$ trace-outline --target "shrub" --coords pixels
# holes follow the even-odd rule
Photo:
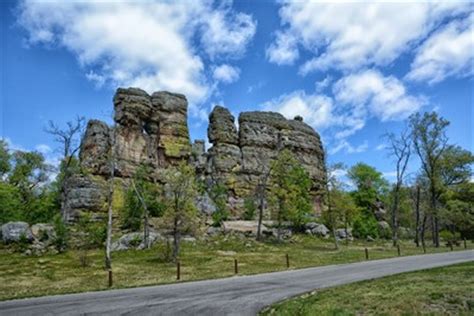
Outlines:
[[[57,251],[62,252],[66,250],[68,246],[69,233],[68,229],[63,220],[60,214],[57,214],[53,219],[53,225],[55,230],[56,236],[53,241],[54,245],[57,250]]]
[[[379,238],[378,228],[378,224],[374,216],[370,214],[365,215],[360,215],[355,218],[353,225],[353,235],[358,238],[367,238],[369,235],[373,238]]]
[[[244,211],[243,216],[244,220],[252,220],[254,219],[257,208],[255,198],[251,197],[247,197],[244,201]]]

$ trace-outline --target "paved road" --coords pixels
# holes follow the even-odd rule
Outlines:
[[[254,315],[265,306],[286,298],[317,289],[385,276],[399,273],[460,263],[474,260],[474,250],[445,253],[403,257],[388,259],[279,272],[204,281],[129,289],[54,296],[0,302],[0,315],[159,315]]]

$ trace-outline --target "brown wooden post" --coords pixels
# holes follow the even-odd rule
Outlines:
[[[113,286],[113,279],[112,270],[110,270],[112,269],[108,270],[108,286],[111,287]]]
[[[426,255],[426,247],[424,242],[422,243],[423,251]]]
[[[463,241],[464,243],[464,249],[467,249],[467,244],[466,239],[465,237]]]
[[[286,254],[286,265],[288,269],[290,266],[289,256],[290,255]]]
[[[180,280],[181,267],[179,259],[176,263],[177,267],[177,280]]]
[[[397,250],[398,256],[401,256],[401,253],[400,246],[401,245],[397,244]]]
[[[369,260],[369,253],[367,248],[365,248],[365,254],[366,260]]]
[[[451,252],[452,250],[453,252],[453,243],[455,242],[450,241],[449,244]]]
[[[238,260],[236,259],[234,259],[234,270],[235,274],[238,274]]]

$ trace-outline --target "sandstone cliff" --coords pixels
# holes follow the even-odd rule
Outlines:
[[[299,117],[292,120],[285,119],[281,114],[270,112],[242,112],[238,118],[239,130],[235,124],[235,119],[227,109],[217,105],[209,115],[208,138],[212,146],[206,153],[204,140],[198,140],[191,144],[187,122],[187,101],[184,95],[165,92],[156,92],[151,95],[142,90],[134,88],[125,89],[119,88],[114,97],[114,126],[110,127],[106,123],[96,120],[89,121],[81,146],[79,157],[84,174],[70,179],[66,213],[71,220],[83,211],[98,213],[105,211],[106,179],[110,173],[110,165],[108,157],[113,153],[115,160],[115,174],[120,187],[126,186],[128,178],[133,176],[138,166],[143,163],[149,165],[154,171],[149,177],[160,182],[162,171],[169,166],[184,160],[194,165],[198,176],[208,184],[217,181],[224,183],[228,189],[228,201],[234,217],[238,219],[242,211],[243,199],[254,191],[258,178],[267,171],[271,161],[281,148],[289,148],[295,155],[309,173],[314,183],[312,194],[315,200],[316,213],[318,205],[319,184],[324,177],[324,156],[319,135]]]

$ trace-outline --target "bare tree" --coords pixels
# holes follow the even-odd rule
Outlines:
[[[145,248],[147,249],[150,247],[149,238],[149,230],[148,219],[149,215],[147,204],[143,195],[138,189],[136,185],[135,186],[135,182],[132,178],[131,183],[131,184],[136,195],[142,205],[143,209],[143,217],[144,223],[143,221],[144,229],[144,238],[143,240]]]
[[[392,133],[390,133],[385,135],[389,143],[388,151],[390,156],[394,158],[396,165],[396,181],[393,192],[392,215],[392,236],[393,246],[398,245],[398,218],[400,199],[400,191],[402,187],[407,166],[411,153],[411,136],[407,128],[400,133],[399,137]]]
[[[113,221],[113,203],[114,189],[115,167],[115,125],[111,129],[110,137],[109,162],[110,174],[109,179],[108,203],[107,228],[106,244],[105,255],[105,268],[110,271],[112,269],[111,252],[112,227]]]
[[[423,171],[429,182],[430,204],[433,221],[433,242],[436,247],[440,246],[439,229],[439,216],[437,208],[438,198],[440,190],[440,168],[441,166],[440,159],[448,146],[448,138],[446,135],[446,128],[450,123],[435,112],[430,113],[424,113],[423,116],[419,113],[414,114],[410,118],[411,133],[415,150],[420,159]]]
[[[332,191],[337,188],[339,184],[336,173],[337,170],[344,170],[344,164],[340,163],[329,165],[325,162],[326,175],[326,179],[324,181],[324,187],[326,191],[327,203],[327,209],[329,220],[331,224],[331,229],[334,240],[335,245],[335,249],[338,250],[339,248],[337,237],[336,235],[337,217],[333,208],[333,204],[334,204]],[[325,152],[325,158],[327,155]],[[346,231],[347,234],[347,228]]]
[[[76,155],[80,148],[80,142],[84,133],[85,121],[85,117],[78,117],[73,121],[66,122],[66,128],[61,128],[58,124],[52,121],[49,121],[45,131],[49,134],[53,136],[55,141],[60,144],[62,153],[62,159],[60,167],[60,172],[62,176],[60,180],[60,189],[61,211],[64,220],[67,220],[66,203],[69,191],[67,186],[67,182],[73,174],[73,162]]]
[[[267,197],[268,180],[270,176],[271,168],[266,168],[268,169],[263,171],[258,179],[256,188],[256,192],[255,192],[258,203],[258,219],[256,239],[257,241],[261,241],[262,237],[261,230]]]

